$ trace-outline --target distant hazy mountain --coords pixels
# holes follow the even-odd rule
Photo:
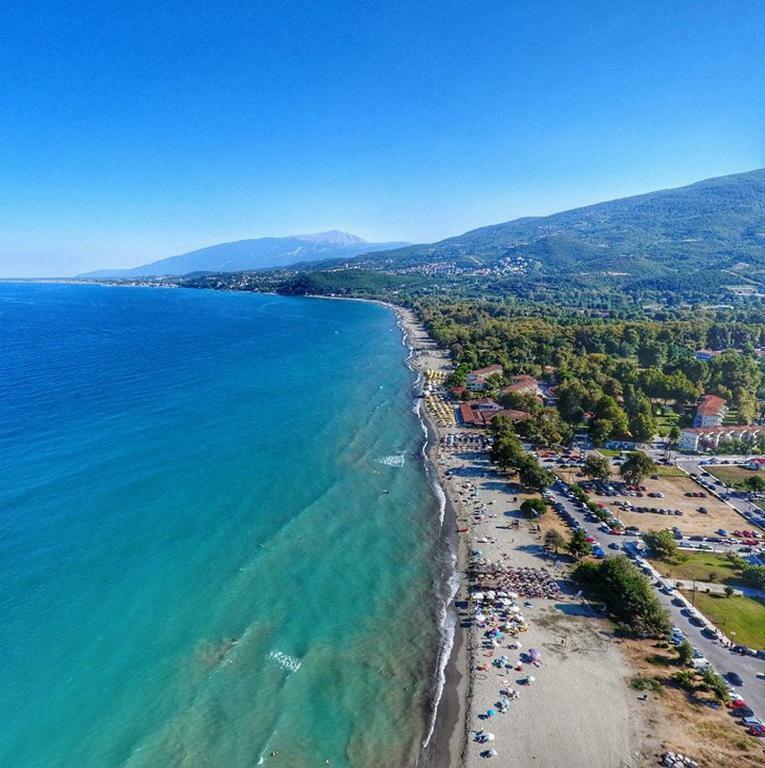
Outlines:
[[[747,265],[760,269],[765,268],[765,174],[762,170],[710,179],[687,186],[596,204],[543,217],[529,217],[478,229],[429,245],[416,245],[358,258],[354,262],[375,269],[398,268],[436,262],[454,262],[467,268],[495,265],[523,258],[530,266],[531,274],[582,275],[608,272],[640,279],[651,277],[675,278],[686,274],[735,269],[745,273]]]
[[[338,258],[351,258],[360,254],[400,247],[407,243],[370,243],[355,235],[334,230],[328,232],[284,237],[280,238],[272,237],[244,240],[214,245],[133,268],[94,271],[80,277],[136,277],[162,275],[183,275],[195,272],[232,272],[284,266],[297,263]]]

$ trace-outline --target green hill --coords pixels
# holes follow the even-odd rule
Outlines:
[[[526,275],[566,275],[586,279],[599,275],[630,281],[663,278],[683,281],[710,269],[719,275],[729,270],[733,278],[737,273],[756,278],[765,268],[765,169],[702,181],[682,188],[659,191],[588,206],[543,217],[529,217],[481,228],[433,244],[411,246],[357,257],[355,264],[374,269],[399,269],[439,262],[450,262],[463,270],[521,264]]]

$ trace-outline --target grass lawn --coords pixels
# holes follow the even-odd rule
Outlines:
[[[622,451],[617,449],[597,448],[597,452],[604,456],[609,457],[615,457],[621,455]]]
[[[704,468],[728,486],[733,487],[737,487],[742,483],[749,478],[761,474],[756,470],[751,470],[744,466],[738,465],[708,465]]]
[[[695,604],[698,609],[736,643],[742,644],[755,649],[765,649],[765,602],[748,597],[738,596],[729,598],[696,591]]]
[[[683,477],[688,475],[676,466],[668,466],[659,464],[651,474],[655,474],[661,477]]]
[[[651,559],[652,564],[662,575],[672,579],[693,580],[707,582],[712,581],[723,584],[729,584],[733,586],[740,584],[741,570],[723,556],[712,553],[687,554],[681,553],[675,558],[669,560]],[[711,580],[710,574],[714,576]]]

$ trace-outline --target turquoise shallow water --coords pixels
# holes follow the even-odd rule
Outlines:
[[[243,294],[92,286],[0,284],[0,745],[0,764],[22,768],[203,767],[276,766],[404,766],[423,738],[438,635],[433,589],[437,580],[438,516],[420,458],[423,435],[411,403],[412,373],[404,365],[405,352],[393,314],[376,305]]]

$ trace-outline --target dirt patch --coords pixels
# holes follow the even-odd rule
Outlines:
[[[758,739],[747,734],[725,707],[711,708],[712,696],[700,691],[692,696],[667,681],[679,669],[674,660],[674,655],[669,650],[658,648],[650,641],[626,641],[621,648],[637,675],[644,679],[661,681],[659,693],[649,690],[635,693],[636,705],[643,707],[650,728],[643,734],[657,757],[667,751],[679,752],[694,758],[707,768],[762,768],[765,764],[765,749]]]

